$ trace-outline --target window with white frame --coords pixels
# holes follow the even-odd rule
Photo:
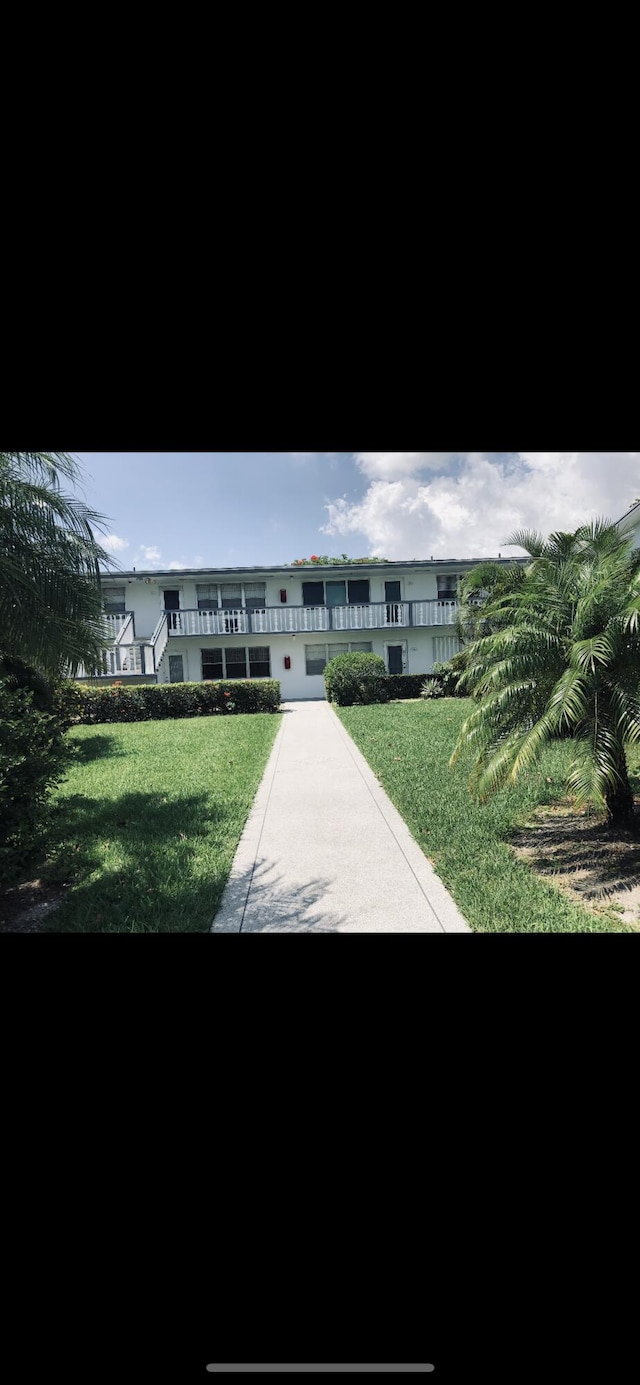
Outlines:
[[[344,642],[338,643],[305,645],[306,675],[311,676],[322,674],[329,660],[341,654],[352,652],[372,652],[372,642]]]
[[[454,656],[459,650],[459,639],[454,635],[447,635],[445,636],[436,636],[432,637],[433,651],[433,663],[439,663],[446,662]]]
[[[266,582],[229,583],[196,583],[196,602],[199,610],[216,610],[220,608],[230,610],[246,608],[259,610],[264,609],[266,602]]]
[[[254,647],[209,648],[201,650],[203,680],[210,680],[256,678],[267,678],[271,676],[270,665],[270,647]]]
[[[104,589],[103,599],[104,611],[108,614],[121,614],[125,613],[126,607],[126,589],[123,585],[122,587],[113,587]]]

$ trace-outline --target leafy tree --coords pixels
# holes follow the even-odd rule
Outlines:
[[[63,493],[62,482],[76,482],[80,475],[78,464],[66,453],[25,452],[0,453],[0,656],[21,659],[45,675],[56,676],[66,665],[74,674],[81,663],[89,669],[98,668],[109,640],[105,633],[99,575],[100,565],[109,566],[113,561],[96,540],[93,531],[104,519],[75,496]]]
[[[571,533],[554,533],[546,540],[539,534],[521,530],[509,542],[525,549],[531,560],[501,592],[497,582],[482,611],[492,631],[476,638],[466,651],[467,666],[458,682],[478,703],[463,725],[450,763],[454,764],[466,746],[476,751],[471,783],[482,800],[535,764],[548,742],[560,735],[570,735],[575,747],[566,785],[580,803],[605,805],[610,826],[620,828],[634,826],[634,800],[628,777],[625,746],[640,741],[640,554],[612,523],[600,519]]]

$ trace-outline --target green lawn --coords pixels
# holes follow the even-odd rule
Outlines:
[[[237,844],[258,787],[281,719],[277,714],[253,714],[77,728],[68,733],[78,752],[66,781],[57,789],[49,858],[42,877],[50,882],[68,882],[68,896],[47,922],[47,932],[197,932],[209,929],[229,873]]]
[[[473,704],[463,699],[405,703],[335,709],[473,929],[488,932],[632,932],[626,925],[595,916],[585,907],[569,899],[516,858],[507,844],[511,833],[540,805],[554,803],[563,797],[563,775],[571,749],[567,742],[551,745],[537,769],[481,806],[472,800],[467,786],[471,760],[464,756],[451,771],[447,765],[460,725]]]

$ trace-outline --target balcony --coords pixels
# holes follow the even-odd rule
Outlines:
[[[189,636],[269,635],[407,628],[411,626],[438,626],[455,624],[457,609],[456,601],[429,601],[368,603],[339,606],[283,606],[259,609],[207,610],[187,609],[167,612],[169,637]]]

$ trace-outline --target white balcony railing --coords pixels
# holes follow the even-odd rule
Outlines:
[[[266,633],[271,634],[286,633],[323,632],[330,629],[328,608],[324,607],[283,607],[253,610],[251,614],[252,629],[254,633]]]
[[[455,625],[458,606],[456,601],[432,601],[416,601],[412,603],[412,622],[414,626],[424,626]]]
[[[454,625],[458,604],[454,601],[431,601],[366,603],[329,607],[323,606],[285,606],[247,610],[199,610],[191,609],[167,612],[168,636],[224,636],[238,634],[290,634],[338,631],[404,628],[411,626],[431,626]]]
[[[247,612],[240,610],[214,610],[208,611],[190,610],[167,612],[169,635],[219,635],[244,634],[248,632]]]
[[[109,636],[114,639],[118,639],[129,621],[133,622],[133,612],[127,612],[113,614],[104,612],[103,617]]]
[[[387,603],[357,604],[332,607],[332,626],[335,631],[406,627],[409,623],[409,603],[391,602]]]

